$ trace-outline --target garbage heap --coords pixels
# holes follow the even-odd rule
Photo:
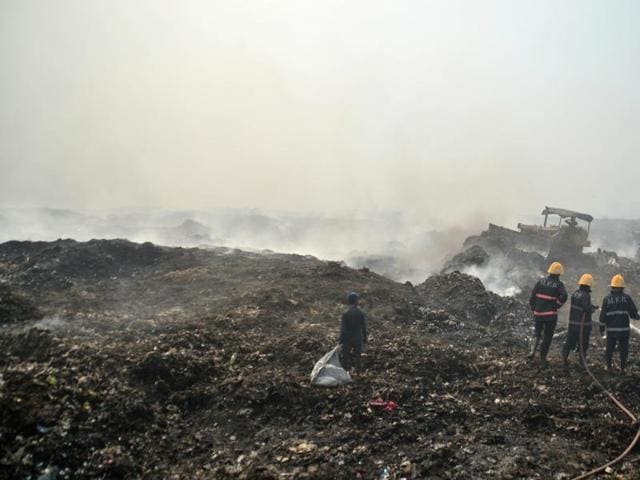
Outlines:
[[[121,243],[54,243],[41,245],[0,245],[0,262],[6,265],[0,280],[12,279],[44,312],[59,314],[59,320],[0,329],[0,478],[84,479],[107,478],[265,478],[404,478],[459,479],[480,478],[570,478],[610,458],[624,448],[636,430],[617,415],[578,370],[565,371],[557,360],[545,371],[527,362],[520,322],[530,322],[524,302],[488,293],[477,279],[457,272],[436,276],[415,287],[391,281],[372,272],[304,256],[217,250],[162,249],[150,259],[121,267],[107,258],[129,259],[141,246]],[[339,319],[349,290],[359,292],[369,318],[370,338],[362,358],[364,370],[353,372],[353,383],[333,389],[310,386],[309,376],[316,361],[336,345]],[[608,377],[598,362],[599,338],[592,339],[594,374],[630,404],[640,405],[640,369],[632,364],[627,377]],[[89,265],[112,265],[97,276],[81,266],[53,275],[66,256],[84,250]],[[615,468],[620,478],[637,478],[638,464],[628,463]],[[56,277],[64,281],[46,288],[39,281]],[[634,339],[631,352],[640,350]]]

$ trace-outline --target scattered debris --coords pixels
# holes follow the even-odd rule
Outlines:
[[[304,256],[218,250],[174,249],[116,241],[86,242],[59,241],[48,243],[12,242],[0,245],[1,280],[12,284],[47,315],[57,315],[63,320],[44,331],[28,321],[0,329],[0,444],[0,478],[90,479],[95,478],[388,478],[554,478],[560,474],[574,476],[606,460],[626,446],[635,429],[623,423],[578,371],[566,371],[559,360],[544,371],[524,359],[531,321],[525,298],[504,298],[487,291],[478,279],[458,272],[434,276],[416,287],[393,282],[367,270],[358,270]],[[370,339],[353,382],[334,389],[312,388],[308,371],[336,342],[344,294],[358,290],[369,319]],[[631,364],[626,376],[609,377],[596,360],[602,342],[596,334],[592,339],[593,372],[630,404],[640,405],[640,367]],[[638,477],[638,465],[629,461],[615,470],[627,478]],[[382,406],[369,405],[372,396],[383,400]],[[640,346],[634,337],[632,353]]]

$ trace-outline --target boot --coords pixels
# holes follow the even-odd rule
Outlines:
[[[543,344],[540,350],[540,362],[542,367],[545,368],[548,366],[547,356],[549,351],[549,346],[544,344]]]
[[[546,354],[541,354],[540,359],[540,364],[542,368],[544,368],[548,367],[549,364],[547,359],[546,358]]]
[[[569,364],[568,359],[569,354],[569,350],[565,348],[563,348],[562,353],[562,357],[563,363],[565,367],[568,367]]]
[[[540,337],[536,337],[535,340],[535,341],[529,354],[527,357],[529,360],[533,360],[538,347],[540,341]]]

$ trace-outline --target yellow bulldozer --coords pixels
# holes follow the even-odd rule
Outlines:
[[[582,255],[584,247],[590,247],[589,234],[593,217],[588,214],[560,208],[550,207],[545,207],[542,213],[544,220],[543,225],[534,225],[519,223],[516,230],[492,224],[481,235],[469,237],[465,242],[465,248],[475,245],[481,246],[490,254],[509,251],[514,248],[526,251],[534,251],[546,257],[556,259],[564,259]]]
[[[542,212],[544,219],[543,225],[531,225],[519,223],[517,226],[523,242],[539,243],[546,246],[550,257],[562,257],[569,255],[582,253],[584,248],[591,246],[589,239],[590,227],[594,217],[588,214],[560,208],[546,207]],[[557,217],[557,223],[553,220]],[[581,225],[579,221],[585,222]]]

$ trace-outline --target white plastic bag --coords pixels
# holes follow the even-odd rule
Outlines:
[[[353,382],[351,376],[341,365],[339,357],[340,347],[337,346],[322,357],[315,365],[311,374],[311,384],[316,386],[333,387]]]

